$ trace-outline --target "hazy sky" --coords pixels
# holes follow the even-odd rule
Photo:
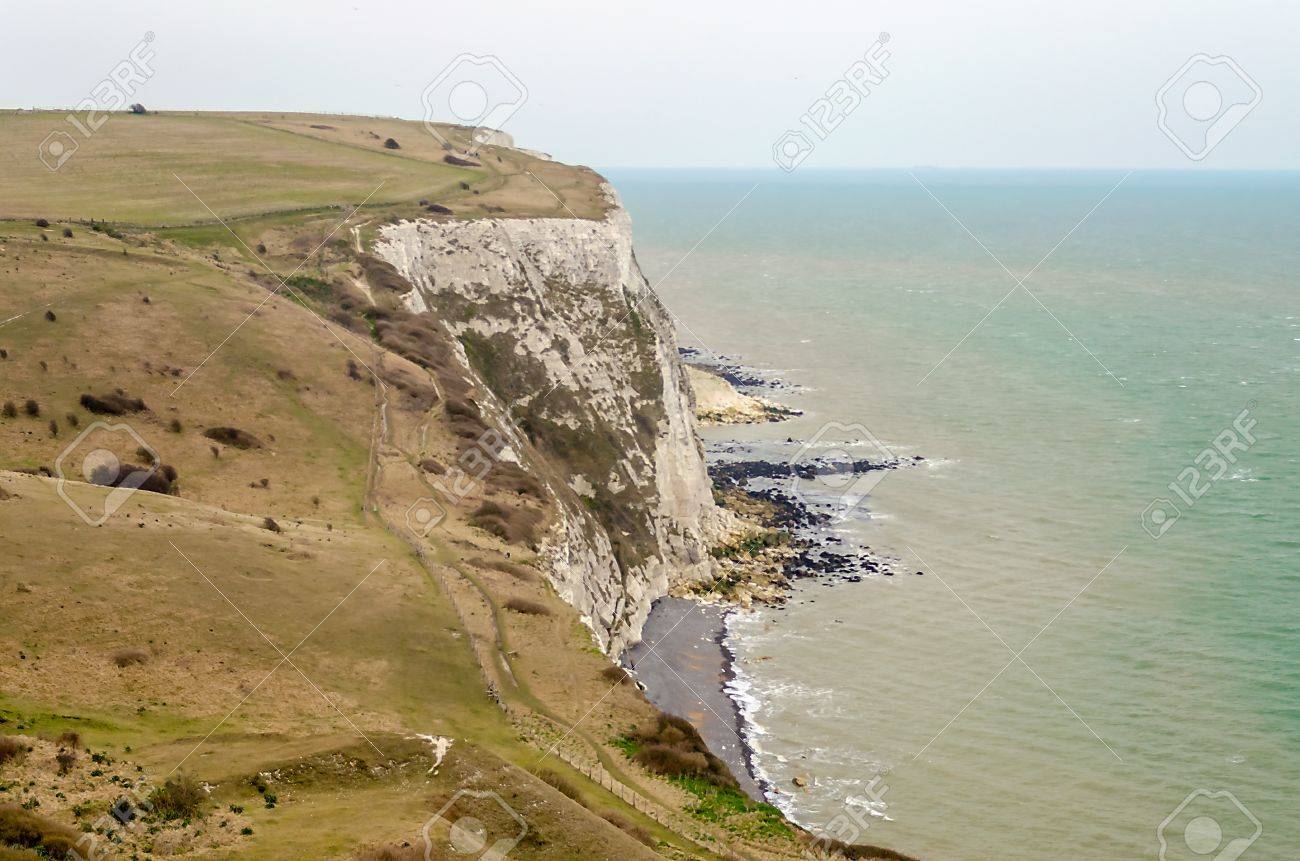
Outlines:
[[[71,106],[81,99],[149,32],[154,33],[155,73],[136,96],[150,108],[295,110],[423,117],[422,91],[460,54],[494,55],[527,90],[527,98],[505,125],[521,145],[544,149],[565,160],[601,166],[771,166],[773,143],[792,127],[815,139],[800,118],[884,32],[890,33],[888,75],[806,158],[807,167],[937,166],[1047,166],[1245,168],[1300,168],[1300,4],[1293,2],[1091,0],[1071,3],[949,2],[762,2],[739,0],[633,2],[568,0],[537,2],[305,2],[118,2],[45,4],[4,0],[0,18],[0,106]],[[1230,56],[1263,92],[1262,100],[1201,162],[1192,162],[1156,128],[1155,92],[1196,53]]]

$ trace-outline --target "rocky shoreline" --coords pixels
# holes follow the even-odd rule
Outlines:
[[[903,573],[887,558],[872,552],[871,547],[846,539],[836,526],[853,512],[838,511],[796,491],[796,482],[816,483],[828,477],[839,482],[878,479],[885,471],[915,467],[925,462],[921,456],[882,459],[807,455],[807,443],[787,437],[784,442],[746,444],[735,441],[715,442],[706,447],[708,469],[717,502],[749,527],[712,551],[720,573],[711,581],[681,584],[654,605],[646,624],[646,640],[625,657],[655,706],[692,721],[716,755],[726,761],[749,795],[770,802],[783,793],[763,772],[750,718],[754,704],[738,671],[736,650],[730,642],[728,621],[735,613],[787,604],[799,579],[851,584],[869,576],[897,576]],[[768,390],[793,387],[741,366],[708,358],[696,351],[681,350],[687,361],[707,364],[708,372],[731,387]]]

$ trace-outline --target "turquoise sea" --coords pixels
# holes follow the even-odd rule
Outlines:
[[[929,859],[1293,858],[1300,856],[1300,493],[1300,175],[1288,173],[918,171],[607,171],[633,216],[639,263],[679,322],[680,343],[735,357],[800,387],[779,397],[807,413],[786,424],[709,430],[709,438],[769,443],[868,430],[893,452],[926,457],[926,466],[890,472],[842,528],[909,573],[829,586],[805,581],[789,607],[734,618],[731,637],[761,768],[782,791],[776,800],[804,824],[866,827],[860,838]]]

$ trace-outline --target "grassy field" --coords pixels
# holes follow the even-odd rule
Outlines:
[[[595,174],[584,174],[508,149],[487,146],[480,154],[480,167],[457,167],[443,162],[446,152],[421,123],[389,119],[286,114],[184,114],[114,115],[89,139],[76,134],[77,150],[54,172],[37,157],[39,145],[54,130],[73,130],[59,112],[0,112],[0,219],[98,220],[138,226],[176,226],[288,211],[334,209],[362,204],[378,212],[393,208],[414,215],[422,198],[479,216],[498,206],[503,214],[598,217],[603,211]],[[464,131],[447,128],[446,137],[464,141]],[[387,149],[383,143],[391,137],[401,149]],[[542,183],[552,187],[562,203]]]

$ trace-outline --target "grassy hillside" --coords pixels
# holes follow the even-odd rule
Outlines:
[[[421,123],[389,119],[295,114],[181,114],[115,115],[88,140],[77,135],[78,149],[54,172],[37,158],[38,146],[50,131],[70,129],[62,113],[0,112],[0,158],[7,167],[0,175],[0,218],[94,219],[143,226],[207,223],[264,213],[333,208],[363,203],[375,211],[419,212],[415,205],[422,198],[480,215],[495,205],[507,214],[597,217],[603,210],[595,176],[503,148],[485,148],[478,167],[457,167],[444,162],[447,153]],[[465,131],[446,126],[443,137],[467,144]],[[390,137],[401,148],[389,149],[383,145]]]
[[[36,146],[61,115],[5,112],[0,120],[0,304],[0,802],[0,860],[60,857],[72,841],[93,841],[111,857],[423,859],[422,827],[447,804],[505,834],[520,815],[528,827],[510,858],[797,858],[800,836],[768,808],[743,799],[711,765],[706,780],[688,771],[707,757],[693,731],[664,724],[634,686],[621,681],[571,610],[551,591],[535,562],[536,537],[554,514],[545,491],[522,470],[501,466],[429,531],[407,515],[492,421],[489,396],[437,318],[408,314],[396,302],[403,285],[363,250],[378,223],[404,217],[600,216],[604,205],[595,173],[488,146],[471,167],[445,163],[446,150],[418,124],[373,118],[242,114],[115,116],[56,173],[36,160]],[[130,828],[107,816],[118,800],[161,788]],[[135,493],[101,485],[105,463],[150,482]],[[495,793],[511,811],[479,806],[461,790]],[[449,857],[445,821],[433,824],[433,857]],[[451,740],[440,766],[427,737]]]

